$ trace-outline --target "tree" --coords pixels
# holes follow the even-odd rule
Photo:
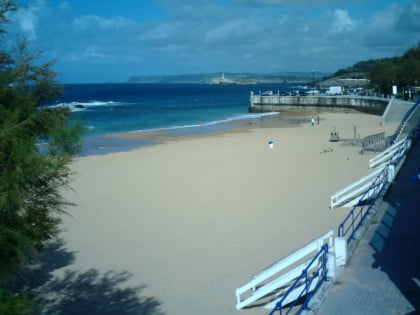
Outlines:
[[[341,69],[334,73],[334,77],[368,78],[370,82],[371,87],[376,89],[383,94],[390,94],[393,85],[396,85],[401,88],[408,88],[420,83],[420,41],[419,43],[405,52],[404,55],[390,58],[372,59],[364,61],[360,61],[349,67]]]
[[[19,42],[14,50],[8,51],[2,45],[0,49],[0,314],[23,314],[29,310],[29,298],[23,295],[9,290],[10,282],[15,274],[22,271],[30,256],[42,247],[44,243],[55,236],[59,230],[60,217],[69,205],[60,194],[60,190],[68,186],[71,173],[68,165],[79,149],[79,140],[83,130],[80,124],[69,122],[69,112],[68,108],[44,109],[39,105],[59,95],[60,90],[55,81],[56,74],[52,69],[54,62],[38,64],[36,56],[28,52],[27,44],[24,40]],[[0,27],[1,41],[7,35],[3,26],[8,22],[8,15],[17,9],[12,0],[0,0]]]
[[[401,56],[379,60],[370,70],[368,74],[371,84],[379,87],[382,93],[389,94],[391,91],[391,86],[396,85],[403,88],[410,87],[416,84],[416,82],[420,82],[420,44],[409,49]]]

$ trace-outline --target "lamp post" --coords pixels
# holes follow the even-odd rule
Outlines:
[[[315,92],[314,91],[315,88],[314,83],[314,70],[312,70],[312,93],[313,97]]]
[[[393,79],[392,83],[392,87],[391,94],[393,97],[396,97],[397,91],[397,85],[396,87],[395,82]]]

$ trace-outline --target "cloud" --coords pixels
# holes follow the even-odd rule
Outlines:
[[[399,31],[398,26],[399,21],[403,13],[403,9],[399,6],[394,4],[389,6],[388,8],[375,14],[368,20],[367,20],[361,33],[361,46],[373,49],[377,52],[388,52],[392,51],[395,52],[396,47],[403,47],[408,48],[409,44],[409,38],[404,34]]]
[[[412,0],[410,4],[404,9],[397,23],[397,28],[402,31],[404,32],[413,33],[419,33],[420,31],[420,1],[418,0]]]
[[[168,42],[177,41],[179,40],[176,38],[177,34],[181,33],[183,28],[184,28],[184,24],[179,22],[174,22],[172,23],[151,23],[143,27],[142,31],[136,37],[139,42],[143,42],[145,44],[157,45]]]
[[[58,58],[57,70],[62,73],[89,73],[89,80],[97,81],[116,80],[112,75],[118,73],[118,80],[126,80],[130,75],[212,72],[266,72],[289,71],[335,71],[361,60],[386,57],[402,53],[420,39],[418,0],[404,7],[394,4],[367,16],[356,15],[348,6],[331,5],[321,10],[320,6],[333,0],[300,0],[296,1],[274,0],[241,0],[223,1],[199,0],[195,1],[179,0],[158,0],[159,6],[165,12],[155,19],[138,18],[134,15],[127,16],[119,12],[120,16],[80,13],[73,8],[75,2],[65,1],[55,3],[39,1],[25,7],[18,20],[18,28],[33,38],[34,48],[47,52],[47,58]],[[301,6],[309,9],[318,6],[316,10],[306,12],[285,10],[277,5]],[[24,15],[29,17],[24,25]],[[111,78],[105,78],[107,70]]]
[[[37,39],[37,33],[38,15],[42,10],[45,5],[45,0],[36,0],[33,4],[26,7],[19,7],[19,10],[15,14],[15,18],[14,16],[16,22],[19,26],[21,31],[26,35],[28,39],[33,40]]]
[[[243,43],[251,40],[255,42],[259,34],[259,30],[256,24],[251,21],[240,19],[227,21],[226,22],[208,30],[204,35],[204,41],[206,44],[213,43],[227,43],[233,41],[237,43],[238,41]]]
[[[253,6],[257,7],[278,6],[285,6],[294,7],[305,8],[309,9],[315,7],[324,7],[330,5],[339,5],[343,3],[356,2],[361,2],[358,0],[352,0],[354,1],[348,0],[234,0],[234,3]]]
[[[134,22],[129,19],[119,16],[111,18],[103,18],[99,16],[91,15],[86,15],[75,19],[73,22],[73,27],[77,29],[82,31],[91,29],[96,30],[101,30],[101,31],[109,29],[115,29],[128,28],[133,26]]]
[[[71,10],[71,7],[69,3],[70,2],[64,1],[62,2],[61,2],[59,6],[59,10],[63,12]]]
[[[349,16],[347,11],[339,9],[338,9],[334,11],[334,18],[335,18],[332,31],[338,33],[346,31],[351,31],[355,29],[355,23]]]

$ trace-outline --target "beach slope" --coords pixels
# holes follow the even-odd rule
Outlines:
[[[335,125],[342,138],[352,138],[355,124],[361,137],[384,131],[391,135],[396,126],[380,126],[381,117],[355,113],[328,113],[322,115],[319,125],[312,126],[308,123],[297,127],[283,128],[253,128],[251,124],[241,130],[213,136],[209,135],[168,142],[125,152],[79,158],[72,165],[74,175],[73,191],[66,193],[67,199],[78,205],[68,210],[72,215],[65,218],[62,235],[68,250],[76,252],[76,260],[68,269],[82,271],[94,268],[100,271],[129,271],[132,275],[126,285],[146,285],[141,293],[158,299],[165,314],[225,314],[240,313],[235,308],[235,289],[249,281],[252,275],[330,229],[335,229],[349,211],[345,209],[329,210],[330,195],[369,172],[368,161],[374,153],[359,154],[361,147],[329,142],[330,134]],[[244,314],[260,314],[265,312],[258,307],[240,311]],[[271,150],[268,145],[269,140],[275,143]]]

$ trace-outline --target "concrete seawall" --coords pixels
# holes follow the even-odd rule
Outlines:
[[[327,96],[323,95],[315,96],[282,96],[274,95],[270,96],[252,95],[251,93],[249,112],[279,112],[283,111],[292,112],[305,112],[336,111],[358,111],[381,115],[389,103],[390,99],[374,97],[344,96]]]

